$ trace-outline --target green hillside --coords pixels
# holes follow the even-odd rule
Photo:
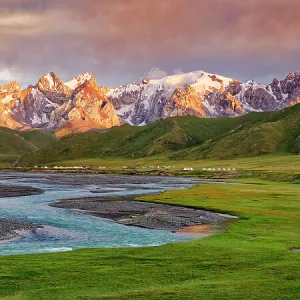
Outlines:
[[[36,130],[32,131],[22,132],[17,131],[6,128],[0,127],[0,165],[3,166],[7,164],[10,164],[16,160],[20,156],[26,153],[30,152],[35,151],[39,148],[47,145],[54,142],[56,140],[53,135]]]
[[[114,128],[105,132],[91,132],[72,135],[63,138],[56,142],[38,150],[33,154],[24,155],[19,160],[19,165],[27,165],[40,164],[77,159],[112,157],[135,158],[160,155],[173,159],[201,159],[205,158],[218,159],[224,159],[240,157],[248,157],[272,153],[300,153],[300,104],[278,112],[250,113],[241,117],[234,118],[203,119],[195,117],[178,117],[161,120],[147,126],[137,127],[126,125]]]
[[[255,156],[272,153],[292,153],[296,154],[300,153],[300,104],[278,112],[256,113],[255,115],[260,117],[253,122],[246,123],[245,125],[215,137],[196,147],[182,151],[171,156],[174,159],[186,158],[191,159],[216,158],[223,159]],[[248,114],[248,116],[254,116],[254,114]]]

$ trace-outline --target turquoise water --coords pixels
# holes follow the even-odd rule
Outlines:
[[[155,179],[147,177],[138,177],[138,183],[126,182],[126,177],[117,176],[111,176],[108,183],[106,176],[97,176],[97,182],[90,185],[54,184],[48,181],[45,175],[39,174],[30,175],[14,174],[0,174],[0,183],[31,186],[43,189],[45,193],[39,195],[29,196],[0,198],[0,218],[8,218],[21,220],[40,225],[44,228],[24,233],[22,236],[0,244],[0,255],[69,251],[81,248],[124,247],[156,246],[172,242],[189,240],[193,237],[174,234],[166,231],[146,229],[121,225],[106,219],[87,215],[80,212],[50,207],[49,204],[58,199],[88,197],[111,195],[133,195],[160,192],[169,189],[182,189],[191,186],[192,181],[188,179],[159,178]],[[91,190],[101,191],[102,194],[91,194]]]

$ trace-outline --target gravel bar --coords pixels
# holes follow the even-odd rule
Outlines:
[[[123,200],[96,200],[92,198],[85,198],[81,200],[79,199],[60,200],[50,205],[59,208],[78,210],[84,213],[112,220],[120,224],[147,228],[152,229],[167,230],[172,232],[176,232],[180,229],[196,225],[205,224],[215,224],[220,223],[226,220],[226,218],[217,213],[202,210],[183,207],[137,201]]]
[[[41,189],[36,188],[28,186],[24,186],[6,185],[0,184],[0,198],[9,197],[15,197],[22,196],[35,195],[44,193],[45,192]]]
[[[41,228],[41,226],[34,225],[23,221],[8,219],[4,218],[0,218],[0,241],[7,240],[14,238],[21,235],[23,231],[36,230],[37,228]]]

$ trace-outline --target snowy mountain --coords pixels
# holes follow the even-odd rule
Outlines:
[[[7,89],[8,85],[0,88],[0,100],[1,126],[17,129],[24,130],[32,128],[37,128],[56,131],[56,135],[65,135],[74,132],[81,132],[96,128],[101,129],[120,125],[120,121],[112,104],[108,102],[106,97],[107,89],[98,87],[95,78],[90,74],[84,73],[65,85],[54,73],[46,73],[38,82],[35,86],[30,86],[26,89],[21,91],[18,83],[11,84],[13,88]]]
[[[15,81],[0,88],[0,126],[23,130],[34,128],[38,128],[46,130],[54,130],[58,136],[95,129],[109,128],[126,122],[132,125],[143,125],[151,123],[157,120],[174,116],[191,115],[207,118],[222,117],[233,117],[254,111],[268,111],[279,110],[283,108],[300,102],[300,73],[291,73],[283,80],[274,79],[272,83],[263,85],[251,80],[243,83],[231,78],[199,71],[184,74],[169,76],[159,79],[145,79],[139,83],[133,83],[111,89],[98,86],[94,77],[91,73],[82,73],[65,84],[52,72],[46,74],[35,84],[22,91],[19,84]]]
[[[244,83],[238,81],[234,79],[221,76],[200,71],[190,73],[165,77],[158,80],[144,80],[140,83],[136,83],[125,86],[120,86],[109,91],[107,95],[109,100],[115,107],[119,116],[131,125],[141,125],[148,124],[158,119],[181,115],[195,115],[201,117],[231,117],[238,116],[253,111],[266,111],[279,110],[287,106],[292,105],[300,101],[300,73],[290,73],[287,78],[281,81],[274,79],[272,83],[267,85],[262,85],[251,80]]]
[[[115,107],[119,116],[131,125],[139,125],[148,124],[162,118],[181,115],[195,115],[201,117],[235,116],[242,113],[236,100],[226,96],[217,98],[211,96],[225,93],[226,89],[235,84],[235,80],[212,74],[206,73],[202,71],[197,71],[184,74],[169,76],[156,80],[144,80],[140,83],[135,83],[125,86],[120,86],[109,91],[107,95],[109,100]]]

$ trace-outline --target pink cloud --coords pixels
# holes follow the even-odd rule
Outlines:
[[[300,31],[300,19],[298,15],[300,4],[299,0],[288,0],[284,1],[254,0],[245,1],[235,0],[208,0],[204,1],[194,0],[112,0],[108,1],[80,0],[54,0],[50,1],[30,0],[0,0],[0,36],[1,40],[0,51],[0,66],[20,68],[32,72],[52,66],[56,66],[68,73],[90,67],[97,68],[106,74],[113,70],[119,69],[123,72],[142,75],[146,70],[158,65],[171,74],[174,68],[180,67],[184,69],[186,65],[191,66],[194,61],[211,62],[212,69],[216,69],[221,62],[228,61],[226,71],[235,70],[242,63],[245,73],[257,61],[257,68],[264,68],[262,62],[268,61],[268,66],[279,62],[296,66],[299,61],[300,43],[298,36]],[[219,74],[225,68],[225,64]]]

